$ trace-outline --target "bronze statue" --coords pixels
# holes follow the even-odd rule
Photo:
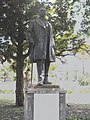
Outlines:
[[[44,8],[40,8],[39,11],[39,17],[36,19],[30,21],[29,27],[27,31],[27,38],[29,42],[30,46],[30,61],[34,62],[32,63],[37,63],[38,80],[39,85],[44,84],[50,84],[52,83],[48,81],[48,72],[50,64],[50,62],[54,62],[55,60],[55,54],[54,50],[55,46],[53,36],[52,29],[52,25],[45,19],[46,13],[46,9]]]

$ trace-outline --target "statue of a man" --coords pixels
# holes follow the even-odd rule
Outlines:
[[[30,51],[30,61],[35,62],[33,63],[37,63],[37,68],[38,78],[38,82],[41,86],[42,82],[44,84],[50,84],[52,83],[48,81],[48,74],[50,63],[50,62],[54,62],[55,60],[55,54],[54,50],[55,46],[53,37],[52,28],[51,24],[47,21],[46,20],[45,18],[46,14],[46,9],[44,8],[40,8],[39,11],[39,17],[37,19],[31,20],[31,21],[29,25],[29,27],[27,31],[27,38],[29,41],[31,50]]]

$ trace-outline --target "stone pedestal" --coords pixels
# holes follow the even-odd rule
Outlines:
[[[57,85],[45,85],[41,86],[34,86],[36,87],[29,88],[26,90],[25,91],[24,109],[24,120],[52,120],[50,119],[55,120],[65,120],[65,91],[60,90],[59,86]]]

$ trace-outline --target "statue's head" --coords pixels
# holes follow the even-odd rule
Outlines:
[[[43,18],[44,18],[47,13],[45,8],[41,7],[43,8],[40,8],[38,12],[39,12],[39,16]]]

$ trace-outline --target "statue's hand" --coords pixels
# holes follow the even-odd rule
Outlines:
[[[55,44],[54,46],[53,44],[53,49],[56,50]]]
[[[33,47],[34,46],[34,42],[32,40],[30,43],[30,47]]]

